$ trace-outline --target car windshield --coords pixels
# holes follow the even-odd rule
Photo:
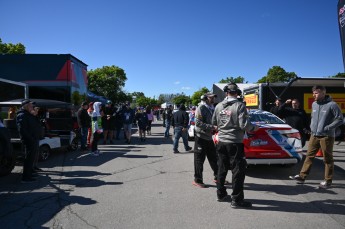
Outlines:
[[[262,124],[284,124],[284,121],[280,119],[276,116],[272,114],[267,112],[268,113],[251,113],[249,114],[249,118],[251,122],[251,123]]]

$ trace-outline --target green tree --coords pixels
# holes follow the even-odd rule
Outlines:
[[[192,94],[191,99],[192,105],[196,106],[200,103],[201,99],[201,96],[207,93],[208,92],[210,91],[205,87],[204,87],[199,90],[193,93],[193,96]]]
[[[328,78],[345,78],[345,73],[339,73],[341,72],[337,73],[337,74],[333,76],[329,76]]]
[[[245,81],[245,78],[241,76],[237,76],[239,77],[228,77],[225,79],[220,80],[219,83],[231,83],[229,82],[238,83],[248,83],[248,81]]]
[[[179,95],[173,98],[173,103],[177,105],[183,104],[187,106],[187,105],[191,104],[191,100],[190,97],[183,94]]]
[[[286,72],[282,67],[278,66],[273,66],[273,67],[269,69],[267,75],[258,80],[257,83],[264,83],[268,82],[272,83],[277,82],[288,82],[292,79],[297,77],[297,75],[293,72]]]
[[[0,39],[0,54],[25,54],[26,52],[25,47],[24,45],[20,43],[16,44],[8,43],[2,43],[1,37]]]
[[[124,102],[122,99],[124,99],[122,94],[124,85],[127,78],[124,70],[116,66],[112,65],[113,66],[104,66],[101,68],[96,68],[98,69],[88,71],[88,87],[90,91],[98,95],[104,96],[109,99],[115,103]]]

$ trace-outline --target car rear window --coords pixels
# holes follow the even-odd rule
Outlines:
[[[249,118],[251,122],[251,123],[262,124],[284,124],[284,121],[280,119],[276,116],[270,113],[251,113],[250,115],[249,113]]]

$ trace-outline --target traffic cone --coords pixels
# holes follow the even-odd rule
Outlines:
[[[317,151],[316,157],[323,157],[323,153],[321,149],[319,149],[318,153]]]

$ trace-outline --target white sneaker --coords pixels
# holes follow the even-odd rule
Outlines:
[[[99,150],[96,151],[98,155],[101,155],[103,153]]]

